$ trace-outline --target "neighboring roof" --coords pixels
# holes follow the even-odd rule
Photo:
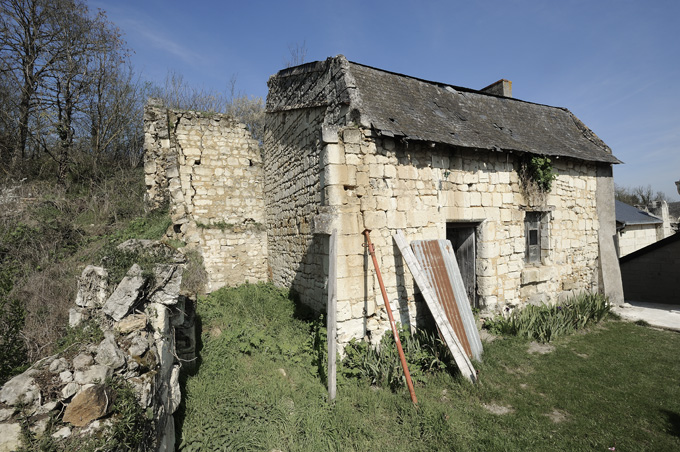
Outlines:
[[[664,222],[660,219],[652,215],[647,212],[640,210],[633,206],[627,204],[620,201],[616,200],[615,205],[616,222],[625,225],[661,224]]]
[[[558,157],[571,157],[589,161],[613,163],[621,163],[611,152],[609,147],[567,109],[548,106],[495,95],[476,90],[423,80],[347,61],[343,55],[322,61],[280,71],[269,81],[297,76],[339,68],[344,71],[345,79],[340,88],[326,90],[327,96],[338,96],[334,99],[325,98],[326,105],[340,102],[350,104],[350,110],[357,112],[362,125],[370,126],[381,135],[401,137],[406,139],[499,151],[514,151]],[[312,88],[306,101],[293,106],[298,109],[306,103],[310,106],[318,106],[322,103],[320,94],[324,91]],[[270,101],[268,96],[268,112],[283,108],[279,99]],[[309,85],[299,82],[299,89],[309,89]]]

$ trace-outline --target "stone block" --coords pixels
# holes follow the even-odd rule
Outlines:
[[[368,211],[363,213],[364,227],[366,229],[374,230],[386,227],[387,221],[386,212],[382,211]]]
[[[113,293],[108,299],[104,305],[102,311],[114,320],[119,321],[127,314],[129,310],[139,298],[141,290],[146,282],[146,278],[143,277],[141,267],[135,263],[128,271],[126,275]]]
[[[339,128],[334,125],[328,125],[324,124],[321,128],[322,140],[325,143],[338,143],[339,139]]]
[[[343,142],[351,144],[361,144],[363,137],[360,129],[356,128],[349,128],[344,130],[343,131]]]
[[[407,227],[407,217],[406,212],[390,210],[386,212],[387,222],[387,227],[391,229],[403,229]]]
[[[339,206],[347,202],[346,193],[342,185],[332,185],[324,187],[324,204],[328,206]]]
[[[321,165],[324,166],[331,164],[345,164],[345,158],[344,151],[343,147],[337,144],[328,144],[322,148],[320,155]]]
[[[83,271],[78,282],[78,290],[75,302],[77,306],[89,308],[97,307],[102,305],[106,302],[108,287],[108,272],[104,268],[91,265],[88,265]]]

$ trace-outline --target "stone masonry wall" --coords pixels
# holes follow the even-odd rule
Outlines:
[[[265,163],[266,167],[265,190],[267,202],[268,251],[272,282],[278,286],[292,288],[304,304],[319,310],[325,309],[324,289],[325,281],[324,261],[327,261],[327,239],[312,232],[312,218],[317,214],[321,201],[318,138],[314,131],[319,129],[323,116],[320,108],[309,111],[293,111],[270,116],[265,141],[275,143],[270,146]]]
[[[169,111],[151,101],[145,110],[145,165],[148,205],[153,208],[169,202],[175,237],[200,250],[202,254],[209,280],[207,290],[212,291],[226,285],[267,280],[267,237],[265,226],[262,159],[258,142],[252,138],[245,125],[237,122],[230,115],[184,111]]]
[[[278,286],[291,288],[303,303],[319,311],[324,311],[326,306],[326,288],[328,268],[328,230],[320,231],[316,224],[318,218],[330,212],[325,199],[327,195],[323,188],[334,174],[324,172],[326,157],[321,141],[325,129],[330,136],[337,136],[337,127],[348,122],[351,115],[348,106],[355,85],[343,75],[333,59],[324,62],[312,63],[287,70],[285,75],[270,79],[265,134],[265,189],[267,218],[269,263],[272,281]]]
[[[0,451],[12,451],[22,446],[27,450],[31,449],[21,431],[26,426],[36,442],[44,441],[48,434],[58,450],[73,450],[79,446],[109,438],[116,423],[132,421],[116,415],[114,406],[119,384],[129,386],[133,391],[140,410],[148,422],[144,435],[145,450],[174,451],[175,435],[173,414],[181,401],[179,379],[180,367],[194,364],[196,348],[193,301],[180,294],[184,256],[159,242],[131,240],[118,246],[127,250],[139,250],[164,256],[169,263],[154,265],[154,278],[149,278],[137,264],[132,266],[125,277],[115,288],[109,286],[107,270],[101,267],[89,266],[85,268],[79,281],[75,305],[70,311],[69,326],[92,330],[95,326],[103,331],[103,339],[90,343],[81,339],[59,353],[36,362],[28,370],[5,383],[0,390]]]
[[[629,225],[622,231],[617,232],[618,237],[619,257],[625,256],[639,249],[649,245],[657,241],[658,230],[661,225],[651,224],[645,224],[643,225]]]
[[[477,224],[477,293],[482,308],[493,311],[526,303],[550,302],[582,290],[597,290],[598,223],[595,205],[596,165],[562,159],[553,162],[558,175],[551,193],[540,207],[547,224],[542,229],[541,264],[525,264],[526,243],[524,222],[526,211],[538,209],[526,202],[518,175],[519,161],[512,154],[425,146],[417,143],[401,143],[389,138],[378,138],[369,131],[357,128],[345,128],[336,139],[326,138],[323,150],[325,203],[336,208],[335,226],[339,229],[338,262],[338,329],[339,343],[367,335],[374,341],[389,327],[376,278],[363,246],[364,240],[360,233],[365,228],[370,229],[393,310],[399,312],[398,321],[411,324],[426,316],[424,305],[416,301],[413,281],[391,237],[397,229],[402,229],[409,241],[446,238],[446,222],[464,221]]]

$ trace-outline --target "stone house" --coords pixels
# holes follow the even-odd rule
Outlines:
[[[619,257],[622,257],[665,238],[673,233],[667,205],[665,201],[653,203],[649,209],[645,209],[632,206],[617,200],[615,205],[617,233],[617,245]],[[650,211],[659,214],[654,216]]]
[[[453,243],[472,303],[483,310],[494,311],[527,303],[554,302],[584,290],[605,292],[615,302],[622,301],[621,282],[614,242],[615,230],[612,164],[620,163],[607,145],[568,110],[512,99],[510,82],[502,80],[479,91],[414,78],[354,63],[340,56],[283,70],[269,78],[264,145],[264,188],[269,278],[277,285],[293,288],[303,302],[323,312],[325,308],[330,230],[338,232],[338,341],[343,344],[353,337],[368,337],[375,341],[389,325],[382,304],[379,287],[364,244],[363,229],[370,229],[390,301],[401,322],[411,324],[427,315],[391,235],[401,229],[408,240],[449,239]],[[548,157],[557,175],[548,194],[537,190],[522,171],[532,156]]]

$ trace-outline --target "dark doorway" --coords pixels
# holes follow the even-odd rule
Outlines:
[[[446,233],[446,237],[452,244],[456,258],[471,306],[477,308],[478,304],[476,286],[476,235],[477,223],[462,223],[452,222],[447,224]]]

